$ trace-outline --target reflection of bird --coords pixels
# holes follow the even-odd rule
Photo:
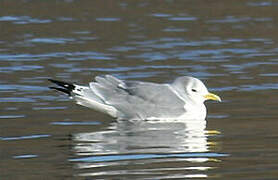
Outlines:
[[[194,119],[203,120],[206,116],[206,108],[204,104],[204,100],[214,100],[221,101],[220,97],[214,94],[209,93],[205,85],[198,79],[191,77],[185,76],[177,78],[172,84],[160,84],[148,82],[134,81],[128,81],[120,80],[110,75],[107,75],[103,77],[98,76],[95,78],[96,82],[89,83],[89,86],[83,86],[64,82],[50,79],[49,80],[60,87],[49,87],[67,94],[79,104],[110,115],[111,116],[118,119],[144,119],[148,120],[155,119],[175,119],[190,120]]]
[[[211,136],[214,134],[207,134],[205,123],[206,121],[183,122],[177,121],[172,122],[158,121],[138,121],[134,122],[128,121],[120,121],[116,123],[112,121],[109,126],[98,130],[98,131],[75,133],[77,134],[72,134],[72,140],[76,142],[74,146],[74,150],[79,156],[85,153],[92,155],[91,159],[95,159],[97,155],[125,154],[125,158],[127,154],[149,154],[156,153],[154,154],[168,153],[174,155],[177,153],[188,153],[187,155],[195,158],[189,158],[197,161],[198,157],[194,157],[194,153],[207,152],[209,151],[208,146],[212,147],[216,145],[213,141],[207,142],[207,135]],[[200,158],[205,159],[206,155]]]

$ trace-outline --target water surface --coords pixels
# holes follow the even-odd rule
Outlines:
[[[63,1],[18,1],[2,0],[0,4],[0,123],[0,159],[0,179],[99,179],[259,179],[278,179],[277,110],[277,67],[278,61],[277,36],[277,5],[276,1],[199,1],[107,1],[103,2],[67,0]],[[178,76],[188,75],[197,77],[204,81],[211,91],[221,96],[224,101],[221,104],[207,101],[208,112],[207,123],[159,122],[117,122],[112,118],[83,107],[76,105],[65,96],[48,89],[48,77],[85,84],[91,81],[95,75],[111,74],[122,79],[137,80],[168,83]]]

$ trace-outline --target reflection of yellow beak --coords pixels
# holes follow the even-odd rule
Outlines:
[[[207,100],[213,100],[221,102],[221,98],[218,96],[212,93],[209,93],[203,97]]]

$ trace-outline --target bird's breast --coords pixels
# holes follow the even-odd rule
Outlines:
[[[205,106],[202,102],[202,104],[191,104],[187,103],[184,105],[185,113],[183,116],[184,119],[193,119],[204,120],[206,117],[207,111]]]

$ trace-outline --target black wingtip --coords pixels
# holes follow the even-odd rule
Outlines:
[[[48,88],[53,89],[64,93],[70,96],[72,91],[74,90],[75,86],[73,84],[65,82],[52,79],[48,79],[48,81],[49,81],[61,87],[50,87]]]
[[[60,81],[52,79],[48,79],[49,81],[55,84],[57,84],[57,85],[67,89],[71,91],[76,87],[71,83]]]
[[[71,91],[68,90],[63,88],[55,87],[48,87],[51,89],[58,90],[56,91],[62,92],[70,96],[71,96]]]

